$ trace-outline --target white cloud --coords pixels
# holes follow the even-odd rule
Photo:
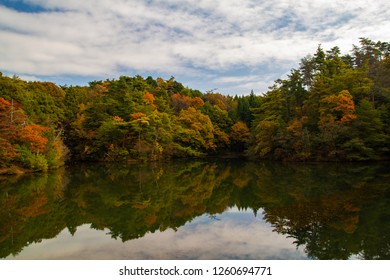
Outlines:
[[[212,80],[213,84],[217,86],[222,84],[224,85],[223,92],[230,95],[241,94],[245,95],[249,95],[253,89],[255,94],[265,93],[258,90],[260,89],[264,89],[271,85],[273,81],[277,79],[277,74],[271,75],[264,75],[260,74],[254,75],[247,74],[249,75],[244,75],[228,76],[218,77]],[[240,85],[240,92],[237,94],[236,89],[237,85]]]
[[[35,76],[25,75],[19,75],[21,76],[17,76],[21,79],[25,81],[29,81],[32,82],[37,81],[41,81],[41,79]]]
[[[256,75],[247,75],[243,76],[228,76],[217,78],[216,81],[217,82],[230,84],[231,83],[235,83],[252,82],[256,81],[260,78]]]
[[[247,0],[243,1],[171,0],[166,1],[104,0],[95,1],[89,0],[25,0],[47,10],[37,13],[18,12],[0,5],[0,70],[33,75],[83,75],[87,76],[100,75],[120,75],[124,69],[168,75],[181,76],[189,82],[194,74],[198,77],[207,72],[221,77],[236,68],[261,69],[264,63],[281,64],[280,74],[292,67],[297,67],[300,58],[315,51],[316,46],[321,43],[325,47],[339,45],[344,52],[350,50],[360,37],[386,41],[390,27],[390,4],[385,0],[373,1],[356,0],[336,1],[306,0],[302,1],[281,0],[277,1],[261,1]],[[239,81],[235,86],[237,91],[240,87]],[[227,85],[222,84],[218,87],[222,89]]]

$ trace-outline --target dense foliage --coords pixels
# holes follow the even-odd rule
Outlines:
[[[154,160],[175,157],[189,157],[232,152],[242,152],[246,150],[249,155],[261,158],[298,161],[349,160],[372,160],[390,157],[390,44],[361,39],[360,46],[354,46],[351,54],[341,56],[337,46],[326,52],[319,46],[315,54],[302,59],[299,69],[293,69],[286,79],[277,80],[267,93],[258,97],[252,92],[249,96],[233,97],[211,92],[204,94],[197,90],[186,88],[172,77],[168,80],[125,76],[112,80],[90,82],[88,86],[59,86],[46,82],[26,82],[16,77],[11,78],[0,75],[0,168],[9,172],[11,167],[17,166],[32,170],[46,170],[63,164],[68,149],[72,160],[109,161]]]
[[[67,149],[63,143],[62,138],[62,122],[64,118],[64,102],[65,92],[53,84],[44,82],[40,83],[35,82],[28,83],[16,78],[2,77],[0,74],[0,172],[16,173],[20,171],[18,167],[33,171],[43,171],[63,165],[67,153]]]
[[[286,80],[278,80],[272,88],[264,96],[261,100],[261,105],[255,109],[255,119],[252,125],[252,133],[253,137],[250,149],[251,153],[263,158],[283,160],[371,160],[389,157],[390,137],[390,47],[389,43],[373,42],[367,39],[361,39],[360,46],[354,46],[351,54],[340,56],[340,52],[337,47],[325,52],[320,46],[314,55],[302,59],[299,69],[293,69]]]
[[[237,115],[237,107],[244,97],[227,97],[217,93],[203,94],[199,91],[186,88],[172,78],[166,81],[160,78],[127,77],[123,76],[116,80],[95,81],[86,86],[64,86],[60,88],[51,83],[26,82],[16,77],[0,77],[0,108],[2,123],[0,138],[2,142],[1,153],[1,168],[9,167],[15,164],[33,170],[45,170],[63,162],[65,153],[69,149],[71,160],[102,161],[154,160],[175,157],[195,157],[231,151],[242,152],[251,133],[248,127]],[[44,166],[36,166],[32,161],[39,160]]]

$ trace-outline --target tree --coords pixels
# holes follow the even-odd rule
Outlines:
[[[200,111],[191,107],[186,110],[181,110],[181,111],[177,119],[178,124],[181,128],[177,130],[174,136],[181,145],[188,146],[199,152],[205,152],[209,150],[213,150],[217,147],[214,142],[214,128],[212,123],[210,119],[207,115],[202,114]]]
[[[254,129],[254,138],[252,146],[249,150],[249,154],[256,155],[261,158],[272,158],[274,152],[277,145],[276,141],[277,139],[277,135],[281,127],[280,123],[274,120],[261,120]]]
[[[149,148],[142,143],[141,139],[143,130],[147,128],[150,125],[149,120],[150,120],[145,114],[141,112],[137,112],[137,113],[132,114],[130,119],[130,123],[134,131],[138,132],[138,145],[137,143],[138,149],[138,153],[140,157],[142,152],[146,152]]]
[[[32,152],[37,153],[44,153],[48,140],[46,137],[42,136],[43,133],[48,130],[48,129],[49,128],[34,124],[30,124],[22,127],[18,134],[18,142],[19,142],[26,145],[30,148]]]
[[[246,124],[247,123],[245,123],[241,121],[237,121],[231,128],[230,136],[232,143],[233,150],[240,151],[240,152],[244,151],[244,150],[246,146],[249,142],[251,133],[250,134],[250,130]]]
[[[346,90],[342,90],[339,94],[336,94],[325,97],[321,100],[320,115],[320,126],[327,123],[332,123],[336,122],[342,124],[349,123],[351,120],[356,119],[355,110],[355,106],[352,95]]]

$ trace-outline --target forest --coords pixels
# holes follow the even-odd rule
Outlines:
[[[27,82],[16,76],[10,77],[0,74],[0,174],[13,174],[29,171],[46,171],[74,161],[152,161],[179,158],[243,154],[251,158],[284,161],[345,161],[386,160],[390,158],[390,43],[361,38],[358,45],[353,45],[350,53],[342,55],[338,46],[325,51],[320,44],[314,54],[302,58],[297,69],[293,69],[285,78],[276,80],[267,92],[257,95],[252,92],[247,96],[228,95],[212,92],[204,93],[184,86],[173,77],[169,79],[135,76],[122,76],[117,79],[90,82],[88,86],[59,86],[49,82]]]

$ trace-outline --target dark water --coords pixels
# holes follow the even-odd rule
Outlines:
[[[209,160],[205,161],[184,161],[147,165],[104,165],[94,164],[74,166],[58,170],[53,173],[0,179],[0,258],[17,259],[355,259],[390,259],[390,169],[388,163],[370,164],[290,164],[247,162],[239,160]]]

